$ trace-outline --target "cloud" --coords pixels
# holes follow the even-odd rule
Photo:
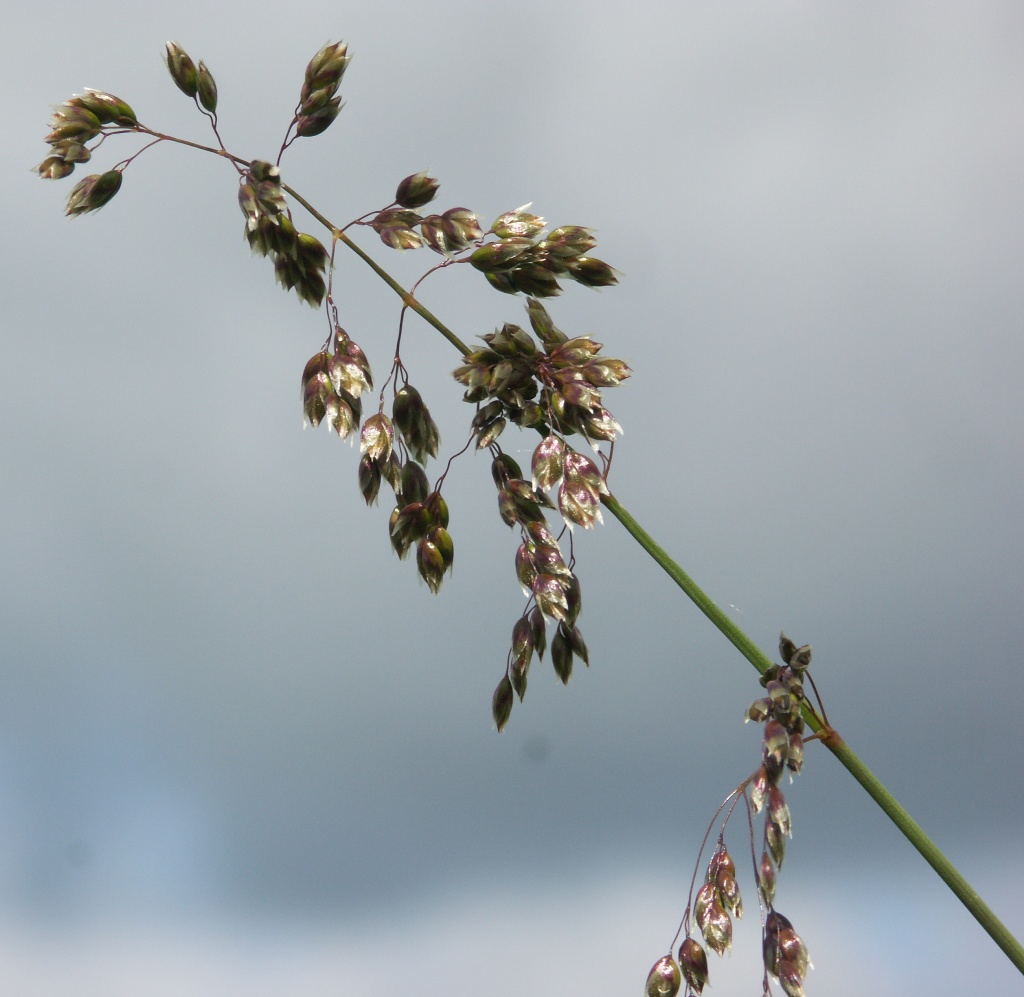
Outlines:
[[[452,885],[401,909],[364,917],[254,921],[205,916],[164,923],[150,919],[107,919],[76,927],[34,930],[21,922],[4,922],[2,953],[8,987],[22,997],[67,993],[82,997],[128,997],[135,994],[207,997],[319,997],[337,993],[397,995],[415,991],[428,997],[486,992],[497,997],[553,997],[570,992],[604,997],[640,991],[649,968],[671,942],[685,899],[686,871],[606,866],[587,877],[516,881],[498,866],[491,882]],[[959,977],[979,993],[1005,992],[1014,986],[1015,972],[995,955],[994,947],[946,905],[935,905],[928,876],[910,875],[910,884],[879,869],[831,875],[823,882],[780,880],[780,904],[807,942],[816,967],[809,973],[808,990],[853,997],[869,986],[880,997],[924,991]],[[723,997],[757,991],[761,975],[757,909],[748,903],[745,919],[737,923],[733,952],[721,959],[710,956],[711,985]],[[1018,898],[1010,898],[1002,874],[981,877],[980,884],[1011,904],[1004,912],[1018,921],[1024,914]]]

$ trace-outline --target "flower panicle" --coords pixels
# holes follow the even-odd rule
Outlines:
[[[122,181],[122,171],[114,169],[101,174],[96,174],[85,177],[73,188],[69,196],[65,212],[69,216],[76,216],[97,210],[107,204],[119,191]]]
[[[760,767],[726,800],[745,798],[751,818],[764,814],[761,854],[758,862],[751,822],[751,854],[759,903],[763,912],[762,950],[765,973],[764,986],[768,993],[768,976],[775,978],[788,997],[804,997],[804,981],[811,964],[807,947],[790,922],[774,908],[778,876],[784,860],[786,841],[792,834],[792,815],[780,785],[784,772],[793,776],[801,771],[803,762],[804,708],[809,705],[803,687],[812,656],[810,645],[799,647],[782,633],[778,647],[784,664],[773,664],[760,679],[766,694],[749,705],[744,719],[763,724]],[[698,891],[682,920],[686,933],[678,952],[679,974],[689,993],[700,995],[708,982],[707,948],[721,956],[732,948],[734,919],[742,917],[743,905],[735,864],[725,845],[725,828],[734,810],[730,806]],[[647,980],[669,980],[663,993],[675,993],[662,959]],[[556,449],[548,446],[540,456],[539,467],[544,474]],[[704,945],[693,937],[692,930],[698,931]]]
[[[552,665],[559,680],[566,685],[572,675],[574,659],[589,667],[589,651],[577,622],[582,609],[582,591],[578,577],[564,558],[559,542],[548,525],[544,510],[553,508],[553,504],[543,491],[524,478],[521,468],[509,455],[499,451],[492,463],[492,476],[498,491],[498,512],[505,524],[519,529],[520,543],[515,556],[515,574],[528,597],[527,608],[514,625],[505,674],[496,689],[492,704],[494,720],[499,731],[505,728],[513,701],[505,695],[506,682],[520,702],[524,698],[530,664],[535,653],[541,659],[549,646]],[[546,633],[546,621],[553,623],[554,631],[549,644]]]
[[[497,238],[479,246],[469,257],[470,264],[482,273],[495,289],[509,294],[523,293],[533,298],[554,297],[562,292],[561,280],[572,280],[584,286],[598,288],[618,284],[618,272],[607,263],[590,255],[597,242],[591,230],[580,226],[561,226],[545,234],[546,219],[527,211],[530,204],[499,215],[487,233]]]
[[[105,91],[86,89],[85,93],[74,95],[55,108],[49,122],[50,130],[45,140],[50,146],[49,155],[33,169],[42,179],[61,179],[70,175],[77,165],[90,161],[94,149],[105,136],[119,130],[133,130],[139,125],[134,111],[127,102]],[[120,183],[108,174],[121,171],[108,171],[89,178],[72,193],[66,213],[72,215],[98,209],[112,197]],[[103,200],[103,195],[112,188],[113,192]]]
[[[372,388],[372,376],[369,363],[363,351],[340,326],[336,326],[333,337],[333,351],[322,349],[306,363],[302,376],[303,424],[315,428],[324,422],[343,440],[351,438],[360,425],[362,417],[361,395]]]
[[[450,208],[441,213],[422,215],[416,210],[433,200],[440,183],[424,171],[405,178],[399,184],[393,205],[381,210],[364,223],[375,231],[387,247],[402,251],[420,248],[424,245],[449,259],[464,251],[483,235],[477,216],[468,209],[461,207]]]
[[[577,434],[590,441],[613,442],[622,429],[603,403],[603,391],[629,377],[631,370],[624,361],[601,355],[602,344],[587,337],[568,338],[555,327],[542,303],[533,297],[527,308],[532,327],[540,343],[522,327],[511,323],[481,337],[486,345],[465,355],[463,364],[453,372],[453,377],[465,386],[464,401],[481,405],[474,423],[480,449],[494,442],[510,421],[524,428],[549,429],[562,437]],[[572,504],[573,481],[566,488],[565,505]]]
[[[314,307],[319,307],[326,293],[325,272],[330,260],[327,250],[313,235],[297,231],[292,221],[281,182],[279,167],[264,160],[254,160],[243,173],[240,179],[238,203],[245,219],[244,236],[253,252],[271,258],[277,280],[287,290],[294,290],[299,298]]]
[[[343,105],[338,92],[345,72],[351,60],[347,44],[342,41],[325,44],[307,64],[298,106],[293,122],[298,137],[313,137],[326,131],[338,116]]]

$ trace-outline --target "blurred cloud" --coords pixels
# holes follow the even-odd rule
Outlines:
[[[23,924],[5,923],[0,947],[11,991],[29,997],[68,992],[69,983],[80,997],[127,997],[142,991],[158,997],[187,993],[202,997],[275,997],[282,992],[307,997],[339,993],[399,993],[411,986],[428,997],[485,990],[496,997],[513,997],[525,993],[639,993],[637,981],[670,943],[685,878],[645,868],[605,866],[598,878],[541,883],[526,877],[439,891],[387,916],[362,915],[339,919],[249,922],[243,931],[237,921],[195,920],[112,922],[78,934],[34,931]],[[869,979],[873,994],[889,997],[943,986],[952,968],[931,956],[931,936],[950,931],[950,921],[886,869],[858,874],[855,891],[871,896],[870,903],[849,903],[849,874],[830,872],[828,889],[806,880],[788,884],[785,907],[808,943],[814,964],[807,989],[840,997],[856,997]],[[749,993],[760,977],[758,923],[754,917],[737,922],[734,948],[725,958],[710,957],[710,984],[724,997]],[[968,945],[962,952],[962,969],[979,993],[1010,992],[1015,971]],[[990,892],[1000,893],[1019,915],[1022,909],[999,876],[978,881]]]

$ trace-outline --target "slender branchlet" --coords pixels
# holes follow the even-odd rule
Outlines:
[[[539,299],[559,294],[565,281],[597,288],[617,283],[614,268],[590,255],[597,242],[589,229],[573,225],[551,228],[527,206],[504,212],[486,230],[475,213],[460,205],[433,213],[420,213],[436,196],[441,184],[425,170],[400,179],[390,202],[337,228],[282,182],[281,159],[293,141],[322,134],[335,122],[343,106],[339,90],[351,58],[346,43],[327,43],[307,64],[298,101],[275,160],[247,160],[227,150],[217,125],[218,88],[210,71],[175,42],[167,42],[164,59],[172,80],[206,118],[218,142],[215,148],[160,133],[140,123],[130,105],[113,95],[94,91],[68,99],[51,118],[50,155],[36,169],[49,180],[67,176],[111,135],[134,133],[152,140],[111,170],[85,178],[73,190],[66,209],[72,216],[99,209],[118,193],[125,170],[142,152],[165,142],[179,143],[224,157],[238,173],[238,203],[244,219],[243,233],[253,253],[271,259],[278,282],[302,301],[324,310],[330,332],[301,374],[303,423],[314,428],[324,423],[343,440],[359,439],[358,486],[367,505],[377,503],[383,483],[394,497],[387,531],[392,548],[402,560],[415,548],[417,573],[431,591],[438,592],[455,559],[448,504],[441,491],[450,463],[469,449],[468,443],[448,458],[445,472],[431,485],[428,466],[439,454],[440,432],[420,391],[413,385],[400,353],[406,311],[420,308],[411,293],[403,300],[391,367],[373,410],[364,412],[364,399],[374,386],[368,355],[343,326],[332,291],[338,242],[355,248],[345,231],[360,227],[374,231],[388,248],[404,251],[426,247],[442,258],[415,283],[456,263],[467,263],[501,292],[524,295],[532,334],[510,323],[482,336],[483,347],[463,350],[463,364],[453,373],[473,411],[469,421],[469,442],[490,453],[500,518],[520,535],[513,565],[528,601],[514,629],[503,678],[493,698],[493,718],[500,731],[507,722],[514,695],[523,698],[532,654],[542,657],[548,645],[546,623],[552,624],[551,658],[557,677],[567,683],[576,658],[589,665],[589,653],[577,623],[583,605],[570,532],[568,557],[561,548],[568,528],[599,523],[611,454],[600,451],[622,430],[604,403],[602,392],[630,376],[626,362],[601,354],[601,344],[586,336],[571,338],[558,329]],[[498,439],[509,424],[540,433],[527,476],[501,448]],[[315,236],[297,229],[289,197],[304,206],[331,234],[330,252]],[[575,436],[596,455],[592,458],[569,441]],[[555,512],[563,522],[552,526],[546,513]]]
[[[792,833],[792,817],[780,785],[784,774],[795,775],[802,771],[804,756],[805,707],[809,708],[803,688],[811,661],[811,645],[798,647],[782,633],[779,648],[784,664],[771,666],[760,678],[767,695],[749,705],[744,719],[764,724],[760,766],[728,796],[711,818],[698,854],[685,911],[668,954],[657,960],[647,980],[647,997],[676,997],[682,986],[684,995],[701,994],[709,979],[707,948],[721,956],[732,948],[733,919],[742,918],[743,906],[735,862],[726,847],[725,830],[740,800],[744,802],[749,832],[750,855],[762,923],[763,995],[771,994],[771,979],[776,980],[788,997],[804,997],[804,978],[811,965],[807,947],[788,920],[774,908],[777,878],[785,857],[785,843]],[[724,818],[700,888],[693,893],[707,841],[724,810]],[[760,848],[755,839],[754,818],[763,814]],[[682,934],[678,952],[672,954]],[[703,946],[693,935],[702,936]]]

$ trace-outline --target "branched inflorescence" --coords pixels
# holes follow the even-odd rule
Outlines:
[[[532,655],[542,657],[546,647],[544,617],[557,626],[550,646],[555,671],[564,683],[570,678],[574,656],[589,664],[587,648],[576,622],[582,605],[579,579],[566,562],[542,510],[557,508],[546,492],[557,487],[557,507],[566,525],[588,528],[601,519],[600,500],[608,491],[604,476],[592,459],[570,446],[565,437],[580,434],[584,439],[612,442],[621,429],[602,403],[601,388],[614,386],[630,375],[625,362],[600,355],[601,345],[586,337],[571,339],[556,328],[543,304],[531,297],[526,310],[539,343],[521,327],[509,324],[483,337],[486,347],[466,355],[466,363],[453,374],[466,387],[465,400],[478,406],[473,422],[478,448],[489,447],[497,453],[491,470],[498,490],[500,517],[511,527],[519,526],[522,541],[516,555],[516,572],[532,603],[514,626],[506,673],[494,693],[492,708],[499,731],[506,724],[516,695],[522,700]],[[519,466],[495,445],[509,422],[538,430],[544,436],[532,454],[530,481],[525,479]]]
[[[296,226],[288,198],[296,198],[331,232],[333,248],[351,225],[371,228],[390,249],[407,250],[427,247],[443,258],[429,273],[466,262],[500,292],[528,295],[527,311],[533,334],[510,322],[483,337],[483,347],[466,352],[454,376],[474,410],[468,432],[477,449],[489,451],[501,520],[520,531],[514,569],[528,601],[514,628],[504,676],[493,697],[492,712],[499,730],[506,725],[515,695],[524,697],[531,658],[547,650],[546,623],[552,622],[551,657],[557,677],[567,683],[575,658],[589,664],[589,654],[577,623],[582,603],[571,540],[565,556],[559,541],[574,525],[589,528],[600,520],[610,456],[597,448],[612,444],[621,429],[603,402],[602,392],[630,376],[626,362],[601,354],[602,345],[587,337],[571,338],[558,329],[539,299],[559,294],[565,281],[596,288],[617,283],[615,269],[590,254],[597,242],[591,230],[574,224],[548,230],[544,219],[523,207],[502,213],[486,231],[475,213],[461,206],[427,214],[421,210],[435,199],[440,183],[423,171],[402,179],[390,204],[363,215],[339,230],[282,183],[280,161],[292,142],[324,133],[343,108],[339,88],[351,58],[344,42],[326,44],[307,65],[298,100],[275,161],[242,158],[229,152],[219,132],[217,84],[203,61],[196,64],[176,42],[167,43],[164,60],[174,83],[208,120],[218,143],[214,148],[155,132],[139,122],[131,106],[111,94],[92,90],[64,101],[51,118],[50,155],[35,169],[42,178],[66,177],[112,134],[133,133],[150,138],[150,144],[106,172],[85,177],[72,191],[66,212],[74,216],[101,208],[118,193],[126,167],[147,147],[173,141],[222,156],[237,170],[245,239],[254,253],[271,259],[279,284],[313,307],[325,307],[331,334],[304,367],[301,384],[304,423],[315,428],[323,422],[342,439],[360,438],[358,485],[367,504],[375,503],[385,482],[395,498],[387,529],[392,548],[402,559],[415,547],[417,572],[433,593],[438,591],[455,558],[447,503],[441,492],[447,469],[431,484],[427,464],[438,456],[441,435],[419,391],[411,384],[400,354],[402,321],[391,367],[375,410],[364,416],[363,405],[374,383],[366,353],[342,327],[331,291],[335,253]],[[509,423],[540,433],[527,476],[497,442]],[[600,464],[568,442],[575,435],[591,448]],[[554,526],[546,515],[556,509],[564,523]],[[410,295],[403,295],[406,307],[422,308]]]
[[[270,258],[273,263],[277,280],[287,290],[294,289],[299,298],[318,308],[323,301],[326,290],[324,272],[330,258],[323,245],[311,234],[296,231],[280,183],[280,169],[266,161],[254,160],[243,174],[238,197],[240,207],[245,218],[245,236],[253,252]]]
[[[112,136],[133,134],[149,140],[131,156],[80,180],[70,191],[65,214],[76,217],[102,208],[120,192],[125,171],[143,151],[163,143],[177,143],[221,157],[235,169],[245,237],[253,253],[271,259],[279,283],[309,305],[324,309],[330,332],[304,368],[301,383],[304,424],[314,427],[324,423],[343,440],[359,436],[358,486],[367,504],[375,504],[385,482],[395,498],[387,529],[391,547],[403,560],[415,546],[418,575],[435,594],[453,565],[454,549],[443,485],[452,461],[475,445],[489,453],[501,520],[519,534],[513,567],[528,601],[513,628],[504,673],[492,697],[492,714],[499,731],[507,724],[515,699],[524,697],[531,660],[549,650],[557,677],[567,683],[576,658],[589,665],[589,652],[578,625],[582,599],[573,546],[573,527],[592,528],[605,505],[760,671],[769,663],[751,644],[745,651],[727,619],[612,497],[606,483],[619,427],[602,394],[631,375],[629,367],[588,336],[569,337],[557,328],[541,300],[559,295],[567,281],[594,288],[617,284],[616,270],[591,254],[597,242],[591,229],[570,224],[551,229],[528,205],[500,214],[486,231],[475,213],[461,206],[424,214],[441,185],[425,171],[404,177],[391,202],[338,228],[281,179],[281,157],[295,141],[324,134],[343,109],[339,90],[350,59],[345,42],[325,44],[307,65],[298,100],[275,160],[243,158],[228,151],[219,131],[217,86],[208,68],[168,41],[164,60],[174,83],[207,120],[217,141],[214,147],[163,134],[141,124],[129,103],[105,91],[87,90],[62,102],[50,117],[49,154],[34,169],[44,180],[67,178]],[[782,665],[769,666],[761,679],[767,694],[749,707],[746,718],[764,724],[761,766],[723,802],[713,821],[729,807],[701,885],[684,912],[679,950],[659,958],[647,980],[647,997],[700,994],[709,979],[705,945],[720,955],[732,945],[732,920],[743,914],[735,864],[725,845],[724,828],[741,799],[747,810],[762,926],[765,995],[774,977],[789,997],[802,997],[808,950],[788,920],[773,905],[792,817],[779,782],[803,767],[805,716],[830,735],[824,711],[815,713],[803,691],[811,652],[781,637]],[[501,293],[524,295],[531,332],[511,322],[484,336],[478,349],[468,347],[345,234],[352,227],[370,228],[392,250],[428,248],[442,258],[412,287],[414,292],[427,276],[457,264],[468,264]],[[411,383],[399,350],[406,310],[414,310],[460,350],[463,363],[452,373],[474,410],[466,442],[432,483],[426,468],[439,453],[440,433],[419,391]],[[332,289],[338,242],[360,256],[403,300],[390,370],[373,411],[364,417],[364,400],[374,388],[368,356],[341,325]],[[951,865],[848,748],[830,737],[829,746],[871,794],[1019,966],[1020,947]],[[527,475],[498,443],[509,423],[539,434]],[[289,197],[331,233],[331,249],[295,225]],[[764,813],[760,859],[754,845],[754,818]],[[563,523],[548,520],[556,510]]]
[[[791,814],[779,784],[784,774],[796,775],[802,770],[804,753],[805,708],[825,723],[812,709],[803,689],[811,659],[811,646],[798,647],[783,634],[780,638],[780,652],[784,665],[773,665],[760,679],[767,693],[746,709],[745,720],[764,723],[760,767],[727,798],[713,818],[707,835],[723,810],[727,811],[697,896],[688,904],[675,940],[684,935],[676,958],[671,951],[657,961],[647,977],[646,997],[675,997],[685,983],[685,995],[701,994],[709,978],[706,946],[720,956],[732,947],[732,919],[742,917],[743,907],[734,862],[725,845],[725,828],[741,798],[746,805],[750,827],[750,853],[762,915],[763,995],[771,994],[770,978],[776,979],[788,997],[804,997],[803,981],[811,964],[807,948],[788,919],[774,908],[777,874],[785,858],[785,840],[792,835]],[[754,848],[753,818],[764,812],[760,860]],[[694,928],[701,934],[704,946],[692,935]]]

